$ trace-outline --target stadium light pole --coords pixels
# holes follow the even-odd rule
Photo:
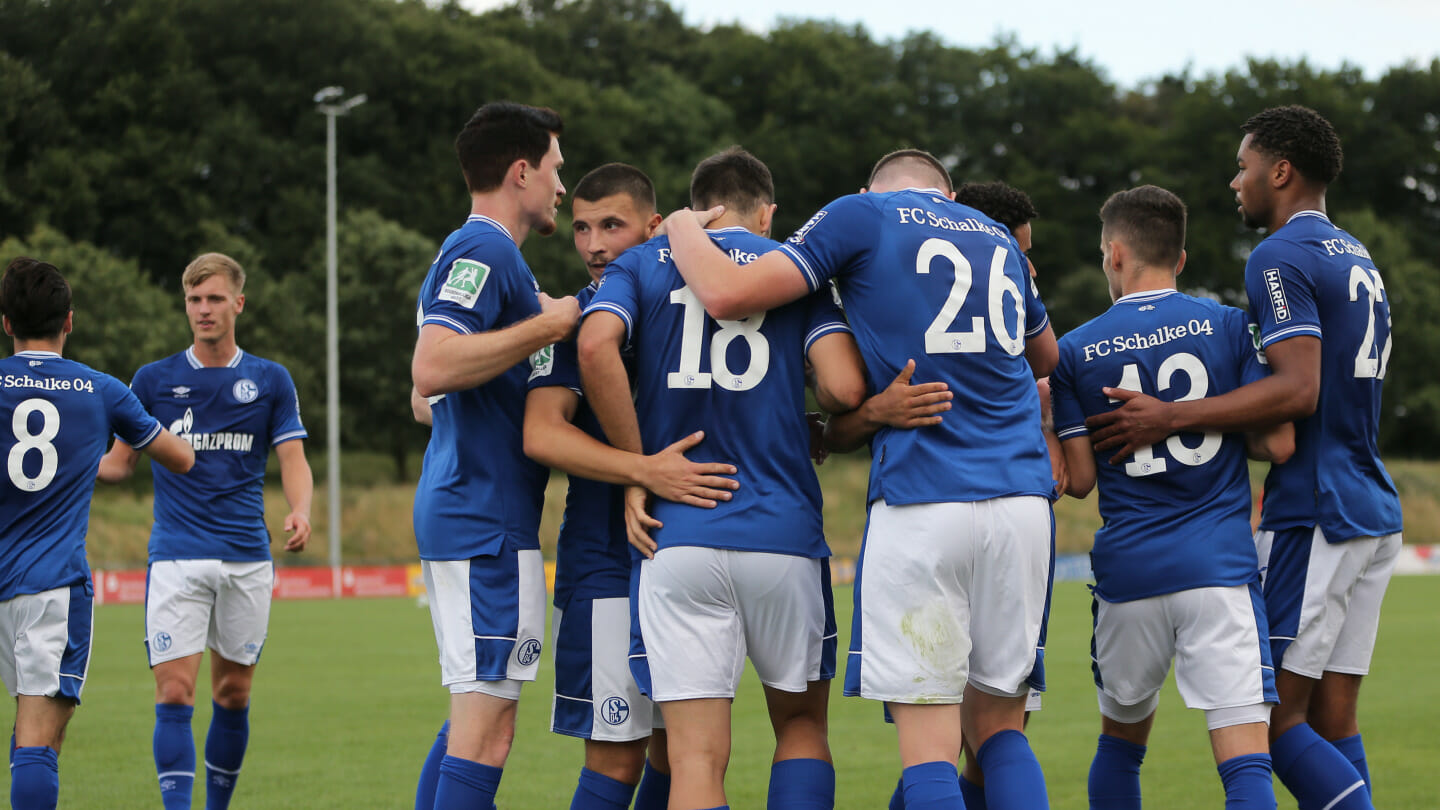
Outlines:
[[[327,262],[326,291],[327,417],[327,469],[329,560],[332,571],[332,596],[337,597],[341,594],[340,489],[340,433],[339,410],[338,313],[337,187],[336,178],[336,118],[367,101],[367,95],[361,94],[342,100],[344,89],[338,86],[327,86],[313,96],[319,112],[326,116],[327,152],[326,254]]]

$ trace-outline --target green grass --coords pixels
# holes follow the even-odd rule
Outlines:
[[[251,745],[235,801],[238,807],[271,808],[408,808],[419,766],[446,711],[428,613],[408,600],[277,602],[253,697]],[[152,759],[153,685],[143,656],[141,607],[103,606],[96,611],[95,648],[84,703],[73,722],[61,761],[61,807],[149,808],[158,805]],[[1434,606],[1440,596],[1440,578],[1402,577],[1391,583],[1372,676],[1367,681],[1361,714],[1379,801],[1388,810],[1431,808],[1435,719],[1440,683],[1424,674],[1440,671],[1440,649],[1435,643]],[[1080,584],[1062,583],[1056,587],[1048,653],[1051,690],[1029,733],[1046,774],[1053,808],[1085,808],[1085,779],[1099,723],[1088,666],[1089,596]],[[552,676],[548,654],[538,683],[521,700],[518,737],[499,797],[500,808],[519,810],[566,807],[579,770],[581,744],[547,732]],[[1183,710],[1172,684],[1166,688],[1143,778],[1147,807],[1219,807],[1224,800],[1208,747],[1202,713]],[[837,767],[838,809],[883,808],[899,771],[893,730],[882,724],[877,704],[840,696],[837,683],[831,706],[831,740]],[[732,807],[763,808],[772,742],[759,687],[749,672],[735,707],[735,749],[727,782]],[[850,590],[836,590],[842,641],[848,640]],[[197,749],[202,751],[210,704],[203,698],[196,714]],[[1295,808],[1282,788],[1281,808]],[[202,674],[199,694],[208,694],[208,679]]]

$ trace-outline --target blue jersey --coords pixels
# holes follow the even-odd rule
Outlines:
[[[270,448],[283,442],[307,438],[293,381],[283,366],[237,349],[234,357],[223,367],[203,367],[191,348],[138,369],[130,386],[143,405],[173,433],[192,444],[197,458],[191,471],[183,476],[152,464],[155,491],[154,519],[149,546],[149,560],[216,559],[231,561],[258,561],[270,559],[270,536],[264,521],[263,481]]]
[[[659,237],[624,253],[608,267],[598,292],[584,312],[608,311],[623,319],[636,360],[636,408],[645,448],[652,453],[702,428],[706,439],[687,455],[694,461],[733,463],[740,489],[713,510],[664,501],[656,501],[653,515],[665,525],[652,535],[660,548],[683,545],[817,557],[829,556],[821,523],[821,493],[809,456],[809,431],[805,413],[805,356],[814,341],[833,332],[848,330],[829,290],[778,308],[736,320],[712,320],[674,267],[667,237]],[[738,263],[747,264],[777,244],[738,227],[710,231],[710,238]]]
[[[1110,451],[1096,453],[1099,510],[1105,525],[1096,533],[1091,556],[1098,596],[1115,603],[1197,588],[1231,586],[1258,581],[1258,562],[1250,528],[1250,492],[1244,434],[1182,433],[1141,449],[1122,465],[1110,465]],[[1104,386],[1140,391],[1165,401],[1183,401],[1222,394],[1265,376],[1244,311],[1165,289],[1126,295],[1104,314],[1071,331],[1060,340],[1060,361],[1050,379],[1057,436],[1065,440],[1088,435],[1084,419],[1119,406],[1100,392]]]
[[[574,597],[589,599],[628,597],[631,560],[624,520],[623,487],[571,475],[557,544],[554,603],[563,607]],[[607,441],[596,417],[583,397],[575,341],[556,343],[532,357],[528,389],[557,386],[568,388],[581,397],[572,424],[603,443]],[[576,298],[582,308],[588,305],[595,295],[597,285],[592,283],[577,293]]]
[[[0,455],[6,460],[4,477],[0,481],[0,601],[85,582],[89,576],[84,543],[98,464],[112,432],[137,449],[147,446],[160,432],[161,426],[120,381],[51,352],[26,351],[0,361]]]
[[[843,196],[816,214],[782,246],[814,290],[833,277],[866,364],[871,390],[882,391],[911,358],[917,362],[913,383],[941,381],[954,393],[953,409],[938,426],[915,429],[883,428],[874,436],[869,499],[883,498],[891,505],[939,502],[964,502],[1019,495],[1053,496],[1053,480],[1042,431],[1034,376],[1024,356],[1026,338],[1042,333],[1049,319],[1028,274],[1027,263],[1007,229],[975,209],[955,203],[934,189]]]
[[[1319,212],[1305,210],[1260,243],[1246,264],[1246,285],[1252,318],[1259,326],[1263,347],[1300,335],[1322,339],[1320,386],[1316,412],[1296,422],[1296,453],[1286,464],[1273,466],[1265,484],[1261,529],[1274,530],[1319,525],[1330,542],[1395,533],[1403,529],[1398,493],[1381,460],[1378,445],[1382,384],[1391,353],[1391,314],[1382,279],[1366,248]]]
[[[460,560],[512,550],[539,548],[538,531],[548,471],[524,456],[522,428],[528,364],[522,361],[485,384],[432,399],[432,434],[426,451],[414,503],[414,529],[422,560]],[[502,329],[540,313],[538,285],[511,236],[502,225],[487,217],[472,216],[445,240],[423,283],[419,297],[419,323],[439,325],[464,335]]]

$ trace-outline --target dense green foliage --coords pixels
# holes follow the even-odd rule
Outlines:
[[[344,291],[342,336],[345,446],[403,455],[424,440],[404,416],[413,295],[434,247],[468,210],[450,143],[470,112],[487,100],[507,98],[556,107],[565,117],[566,182],[611,159],[636,163],[654,176],[664,209],[682,206],[692,164],[718,148],[740,142],[772,166],[781,205],[775,230],[786,234],[828,200],[861,187],[876,156],[903,145],[925,147],[950,163],[957,179],[1003,179],[1030,192],[1041,212],[1033,255],[1058,332],[1100,313],[1108,302],[1098,269],[1097,207],[1113,191],[1147,181],[1179,192],[1192,209],[1184,287],[1241,303],[1243,259],[1260,237],[1241,228],[1229,189],[1241,121],[1265,106],[1299,101],[1333,120],[1347,148],[1346,168],[1327,201],[1334,219],[1371,245],[1394,305],[1396,335],[1382,436],[1392,454],[1440,453],[1440,389],[1422,366],[1440,347],[1440,61],[1396,67],[1374,81],[1352,68],[1319,72],[1304,62],[1251,61],[1219,75],[1170,74],[1138,88],[1121,88],[1071,50],[1042,55],[1009,39],[975,50],[952,47],[927,32],[880,43],[859,27],[793,20],[764,35],[735,27],[695,29],[662,0],[528,0],[481,15],[410,0],[0,0],[0,237],[6,257],[22,250],[43,253],[105,294],[79,294],[75,355],[126,379],[140,363],[184,344],[176,280],[186,261],[201,250],[230,250],[252,274],[241,345],[290,364],[317,439],[323,422],[324,121],[310,100],[317,89],[334,84],[370,97],[338,127]],[[558,294],[584,282],[563,235],[528,241],[524,250],[544,288]]]

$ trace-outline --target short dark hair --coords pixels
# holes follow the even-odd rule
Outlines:
[[[1334,181],[1342,169],[1343,153],[1339,138],[1330,122],[1314,110],[1298,105],[1288,105],[1264,110],[1248,119],[1240,129],[1251,136],[1251,147],[1257,151],[1274,158],[1288,160],[1306,179],[1326,185]]]
[[[656,195],[652,181],[642,170],[628,164],[613,162],[601,166],[587,173],[574,188],[571,198],[591,202],[596,202],[607,197],[623,194],[628,195],[642,212],[654,213],[657,209]]]
[[[1038,212],[1030,198],[1023,192],[1001,181],[964,183],[956,189],[955,201],[976,209],[1013,231],[1035,218]]]
[[[1125,242],[1139,261],[1147,265],[1159,267],[1172,267],[1179,262],[1185,241],[1187,210],[1182,200],[1172,192],[1153,185],[1144,185],[1113,194],[1101,207],[1100,216],[1104,232]]]
[[[14,338],[25,340],[56,338],[62,333],[66,317],[71,312],[71,288],[54,264],[22,256],[12,260],[7,267],[0,285],[0,311],[10,322]]]
[[[476,193],[494,190],[500,186],[510,166],[517,160],[525,160],[538,166],[550,149],[551,136],[559,136],[563,129],[563,123],[558,113],[548,108],[535,107],[506,101],[486,103],[477,110],[458,135],[455,142],[456,151],[469,190]]]
[[[953,187],[949,172],[941,161],[929,152],[912,148],[907,148],[890,152],[879,159],[872,168],[867,186],[873,186],[883,169],[897,163],[908,164],[934,173],[937,179],[941,181],[940,190],[946,192],[951,191]]]
[[[724,204],[729,210],[742,215],[750,214],[760,207],[774,202],[774,186],[771,172],[765,164],[753,155],[737,145],[728,148],[701,161],[693,172],[690,186],[691,204],[697,210]]]

